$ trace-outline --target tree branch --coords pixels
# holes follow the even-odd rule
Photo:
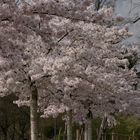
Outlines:
[[[132,22],[134,23],[138,22],[140,19],[140,17],[136,19]]]

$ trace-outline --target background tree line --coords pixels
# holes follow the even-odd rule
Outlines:
[[[12,104],[14,100],[18,98],[13,95],[8,96],[3,98],[0,98],[0,140],[29,140],[30,138],[30,117],[29,108],[24,106],[19,108],[16,104]],[[39,133],[40,140],[55,139],[55,140],[58,138],[65,139],[66,137],[65,123],[62,119],[63,113],[56,118],[51,117],[47,119],[40,118],[39,121],[40,122]],[[139,139],[140,137],[140,119],[131,115],[127,116],[122,115],[120,116],[116,116],[117,125],[116,125],[112,127],[107,127],[105,131],[103,132],[107,135],[111,135],[107,138],[111,137],[112,132],[121,135],[131,136],[135,135],[135,138]],[[97,119],[93,119],[92,123],[93,139],[96,140],[99,132],[99,130],[101,123],[101,118],[95,118]],[[76,139],[76,129],[80,138],[80,136],[81,132],[85,129],[83,125],[80,126],[75,124],[73,130],[74,136]],[[120,138],[125,138],[121,136],[120,136]]]

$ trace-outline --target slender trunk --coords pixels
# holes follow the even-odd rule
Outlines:
[[[67,139],[66,138],[67,126],[65,122],[65,127],[63,135],[63,140]]]
[[[79,129],[76,129],[76,140],[79,140]]]
[[[68,118],[67,123],[67,140],[72,140],[72,111],[68,111],[67,114]]]
[[[106,112],[103,118],[100,126],[100,130],[99,131],[97,140],[101,140],[101,137],[105,128],[105,126],[107,119],[107,115]]]
[[[114,133],[112,131],[112,140],[114,140]]]
[[[88,140],[88,129],[87,122],[85,123],[84,134],[84,140]]]
[[[35,85],[36,84],[31,82],[31,87],[30,102],[30,123],[31,127],[30,125],[31,129],[31,140],[38,140],[38,121],[37,106],[38,94],[37,89]]]
[[[135,140],[135,131],[133,131],[133,140]]]
[[[95,10],[99,11],[98,10],[100,9],[101,5],[101,1],[99,0],[95,0]]]
[[[89,117],[87,120],[86,124],[85,125],[85,131],[84,136],[84,140],[92,140],[92,119]]]
[[[54,123],[54,140],[58,139],[57,138],[56,129],[57,131],[57,118],[55,118]]]
[[[84,129],[82,128],[80,133],[79,140],[83,140],[83,139],[84,133],[83,135]]]
[[[90,117],[87,121],[88,125],[88,140],[92,140],[92,119]]]

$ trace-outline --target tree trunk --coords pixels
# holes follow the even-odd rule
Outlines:
[[[114,133],[112,131],[112,140],[114,140]]]
[[[72,111],[68,111],[67,114],[68,119],[67,122],[67,140],[72,140]]]
[[[92,140],[92,119],[89,117],[87,120],[86,124],[85,125],[84,139],[85,140]]]
[[[87,122],[85,123],[84,134],[84,140],[88,140],[88,129]]]
[[[99,10],[101,5],[101,1],[99,0],[95,0],[95,10]]]
[[[100,130],[99,131],[97,140],[101,140],[101,137],[105,128],[105,125],[107,121],[107,115],[106,112],[103,118],[100,126]]]
[[[55,118],[54,123],[54,140],[58,139],[57,138],[57,131],[56,133],[57,129],[57,118]]]
[[[76,129],[76,140],[79,140],[79,129]]]
[[[67,124],[65,122],[65,127],[63,135],[63,140],[67,139],[66,138],[67,128]]]
[[[93,119],[89,118],[87,124],[88,122],[88,140],[92,140],[92,120]]]
[[[83,134],[84,130],[82,127],[80,134],[79,139],[79,140],[83,140],[84,132]]]
[[[31,88],[30,103],[30,123],[31,127],[30,125],[31,129],[31,140],[38,140],[38,121],[37,106],[38,94],[37,89],[35,85],[36,84],[31,82]]]
[[[133,140],[135,140],[135,131],[133,131]]]

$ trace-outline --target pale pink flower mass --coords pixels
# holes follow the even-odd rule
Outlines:
[[[0,70],[2,74],[0,77],[0,95],[2,96],[13,93],[20,98],[16,103],[19,105],[29,105],[29,100],[31,89],[31,85],[29,82],[29,76],[32,83],[34,82],[38,92],[38,108],[42,111],[43,117],[54,116],[54,117],[69,110],[72,110],[74,120],[80,123],[86,120],[88,113],[91,112],[93,117],[102,116],[105,112],[110,113],[119,113],[119,111],[127,110],[127,106],[133,99],[133,94],[140,97],[140,93],[134,87],[137,83],[137,78],[136,73],[131,63],[137,55],[137,50],[133,47],[125,47],[126,51],[124,49],[120,44],[120,42],[131,35],[126,28],[115,27],[114,23],[117,19],[113,16],[113,12],[112,8],[104,7],[98,11],[94,11],[90,6],[93,4],[92,1],[88,1],[89,3],[80,2],[77,0],[34,0],[32,5],[28,5],[25,3],[19,6],[15,6],[13,2],[9,1],[4,6],[0,1]],[[5,7],[11,7],[7,9],[5,14]]]

